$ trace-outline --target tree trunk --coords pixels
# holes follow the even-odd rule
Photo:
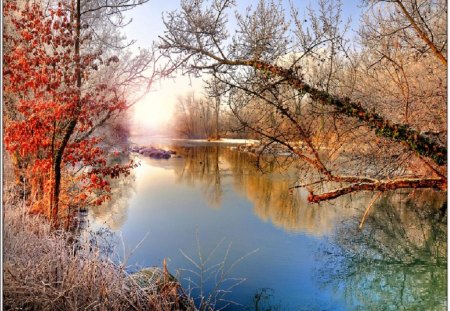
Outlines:
[[[215,118],[215,139],[218,140],[220,139],[219,132],[219,116],[220,102],[220,98],[218,97],[216,97],[216,101]]]
[[[53,199],[51,203],[51,215],[52,227],[55,228],[59,227],[59,207],[61,184],[61,166],[65,149],[75,129],[77,122],[78,111],[81,107],[81,77],[80,54],[80,35],[81,11],[80,0],[76,0],[76,21],[75,28],[76,26],[75,49],[75,65],[76,67],[75,72],[77,79],[76,85],[78,92],[78,102],[74,117],[70,122],[66,129],[62,142],[57,151],[54,163],[54,168]]]
[[[431,159],[440,166],[447,165],[447,148],[431,140],[407,124],[396,124],[386,119],[382,116],[374,112],[371,112],[363,108],[361,104],[353,102],[348,98],[339,98],[328,93],[312,87],[299,78],[289,69],[274,65],[261,61],[249,60],[227,61],[221,60],[222,63],[228,65],[241,65],[254,67],[255,69],[270,73],[277,76],[283,77],[293,88],[310,94],[312,99],[318,100],[326,105],[334,107],[337,112],[359,120],[375,130],[376,135],[384,137],[394,141],[403,142],[412,150],[421,155]]]

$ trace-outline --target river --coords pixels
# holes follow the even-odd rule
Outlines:
[[[107,227],[121,237],[125,246],[120,249],[131,270],[147,266],[161,266],[165,257],[169,269],[181,282],[185,290],[199,301],[209,299],[218,308],[223,307],[227,310],[447,310],[447,256],[446,195],[433,191],[397,192],[384,194],[378,199],[362,229],[357,228],[361,218],[374,193],[360,193],[339,198],[331,202],[316,204],[307,203],[307,192],[301,189],[289,190],[301,174],[292,168],[278,169],[272,166],[269,172],[262,172],[255,167],[255,157],[235,150],[226,145],[210,145],[171,141],[151,141],[141,137],[139,143],[175,149],[181,157],[167,160],[159,160],[136,156],[141,165],[115,187],[111,202],[92,210],[89,217],[92,228]]]

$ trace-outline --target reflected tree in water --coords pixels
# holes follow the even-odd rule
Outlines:
[[[288,168],[278,163],[267,161],[263,171],[257,165],[257,159],[254,155],[235,151],[228,148],[218,147],[195,146],[176,150],[184,157],[184,166],[178,171],[179,181],[191,185],[201,185],[205,197],[210,206],[216,207],[220,206],[223,195],[224,180],[228,175],[232,176],[233,187],[253,204],[253,212],[262,220],[271,222],[277,227],[290,232],[301,232],[305,231],[316,236],[322,236],[330,233],[338,222],[344,218],[352,216],[355,212],[355,206],[366,206],[370,198],[366,195],[361,194],[339,198],[332,202],[327,202],[312,206],[307,203],[307,192],[302,189],[289,189],[297,180],[298,172],[295,167]]]
[[[125,222],[127,217],[127,213],[129,206],[129,200],[135,192],[135,176],[132,170],[129,175],[119,179],[110,179],[111,187],[111,196],[110,200],[100,206],[94,206],[89,211],[91,216],[99,223],[105,225],[113,231],[121,228]],[[122,153],[120,154],[110,156],[109,160],[112,164],[125,162],[129,161],[129,154]]]
[[[220,153],[219,146],[200,146],[202,147],[188,148],[180,148],[176,151],[182,155],[185,160],[183,168],[177,172],[180,181],[193,186],[199,184],[201,185],[205,197],[210,206],[217,208],[221,206],[223,193],[222,187],[220,163]]]
[[[331,286],[335,291],[341,292],[347,303],[358,310],[446,310],[447,290],[447,227],[446,223],[447,213],[445,195],[423,191],[414,194],[387,194],[375,205],[372,214],[365,224],[362,230],[358,229],[359,219],[354,218],[341,224],[337,231],[333,245],[325,248],[325,252],[328,262],[320,273],[320,281],[325,286]]]
[[[265,166],[262,173],[256,164],[260,159],[251,154],[225,150],[223,153],[224,159],[233,173],[233,179],[235,190],[241,193],[252,202],[254,212],[261,220],[270,221],[277,227],[290,232],[306,232],[318,236],[322,236],[331,232],[338,221],[353,214],[352,206],[366,201],[365,197],[360,195],[352,197],[348,196],[339,198],[334,202],[327,202],[312,206],[307,201],[308,193],[302,189],[288,189],[297,181],[298,171],[294,166],[288,167],[272,161],[264,161]]]
[[[288,191],[289,187],[295,179],[289,177],[291,172],[287,172],[272,166],[270,174],[265,174],[260,171],[256,165],[256,157],[249,154],[227,150],[224,153],[224,158],[233,174],[233,182],[235,190],[243,195],[252,202],[254,213],[260,218],[265,221],[271,221],[275,226],[280,227],[288,231],[298,231],[303,229],[304,221],[300,206],[306,202],[306,197],[302,197],[301,193],[297,191]]]

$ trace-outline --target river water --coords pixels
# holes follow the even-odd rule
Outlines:
[[[157,160],[136,156],[140,164],[128,178],[120,180],[108,205],[93,209],[90,215],[94,227],[106,226],[122,238],[125,246],[124,253],[131,270],[149,266],[161,266],[165,257],[169,269],[181,282],[185,290],[200,303],[202,296],[217,308],[226,306],[225,310],[447,310],[447,255],[446,195],[432,191],[424,191],[387,193],[378,199],[362,229],[357,228],[366,207],[374,197],[374,193],[361,193],[318,205],[307,203],[307,192],[300,190],[288,191],[302,174],[292,169],[275,169],[263,173],[255,167],[255,157],[223,145],[204,145],[165,141],[160,141],[158,146],[174,148],[181,157],[167,160]],[[140,144],[151,143],[142,138]]]

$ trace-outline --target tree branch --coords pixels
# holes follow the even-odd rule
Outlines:
[[[126,3],[120,4],[108,4],[107,1],[105,5],[101,5],[97,7],[89,9],[86,10],[81,12],[81,15],[83,15],[87,13],[98,11],[104,9],[110,9],[112,8],[123,11],[129,10],[137,6],[145,3],[149,1],[150,0],[142,0],[135,3],[135,2],[127,4]]]
[[[308,202],[316,203],[337,198],[343,195],[359,191],[378,191],[383,192],[391,190],[414,188],[414,189],[421,188],[432,188],[445,191],[447,188],[447,179],[439,178],[399,178],[392,180],[385,180],[368,183],[358,183],[354,184],[317,195],[310,191],[308,198]]]
[[[443,65],[447,66],[447,60],[444,55],[440,52],[434,44],[428,37],[426,34],[419,26],[410,14],[406,9],[402,2],[399,0],[395,1],[411,24],[411,26],[415,29],[417,33],[424,42],[428,45],[435,55],[442,63]]]
[[[348,98],[342,99],[338,97],[310,86],[296,76],[292,70],[269,64],[261,61],[249,60],[237,60],[233,61],[225,60],[221,60],[222,64],[250,66],[256,69],[271,73],[275,75],[283,77],[290,83],[292,87],[300,91],[310,94],[312,98],[318,100],[327,105],[334,107],[338,112],[357,119],[375,130],[376,135],[384,137],[388,139],[405,143],[409,148],[418,154],[432,159],[435,163],[441,166],[447,164],[447,148],[431,140],[417,131],[407,124],[399,124],[391,122],[375,112],[369,112],[358,103],[354,103]]]

